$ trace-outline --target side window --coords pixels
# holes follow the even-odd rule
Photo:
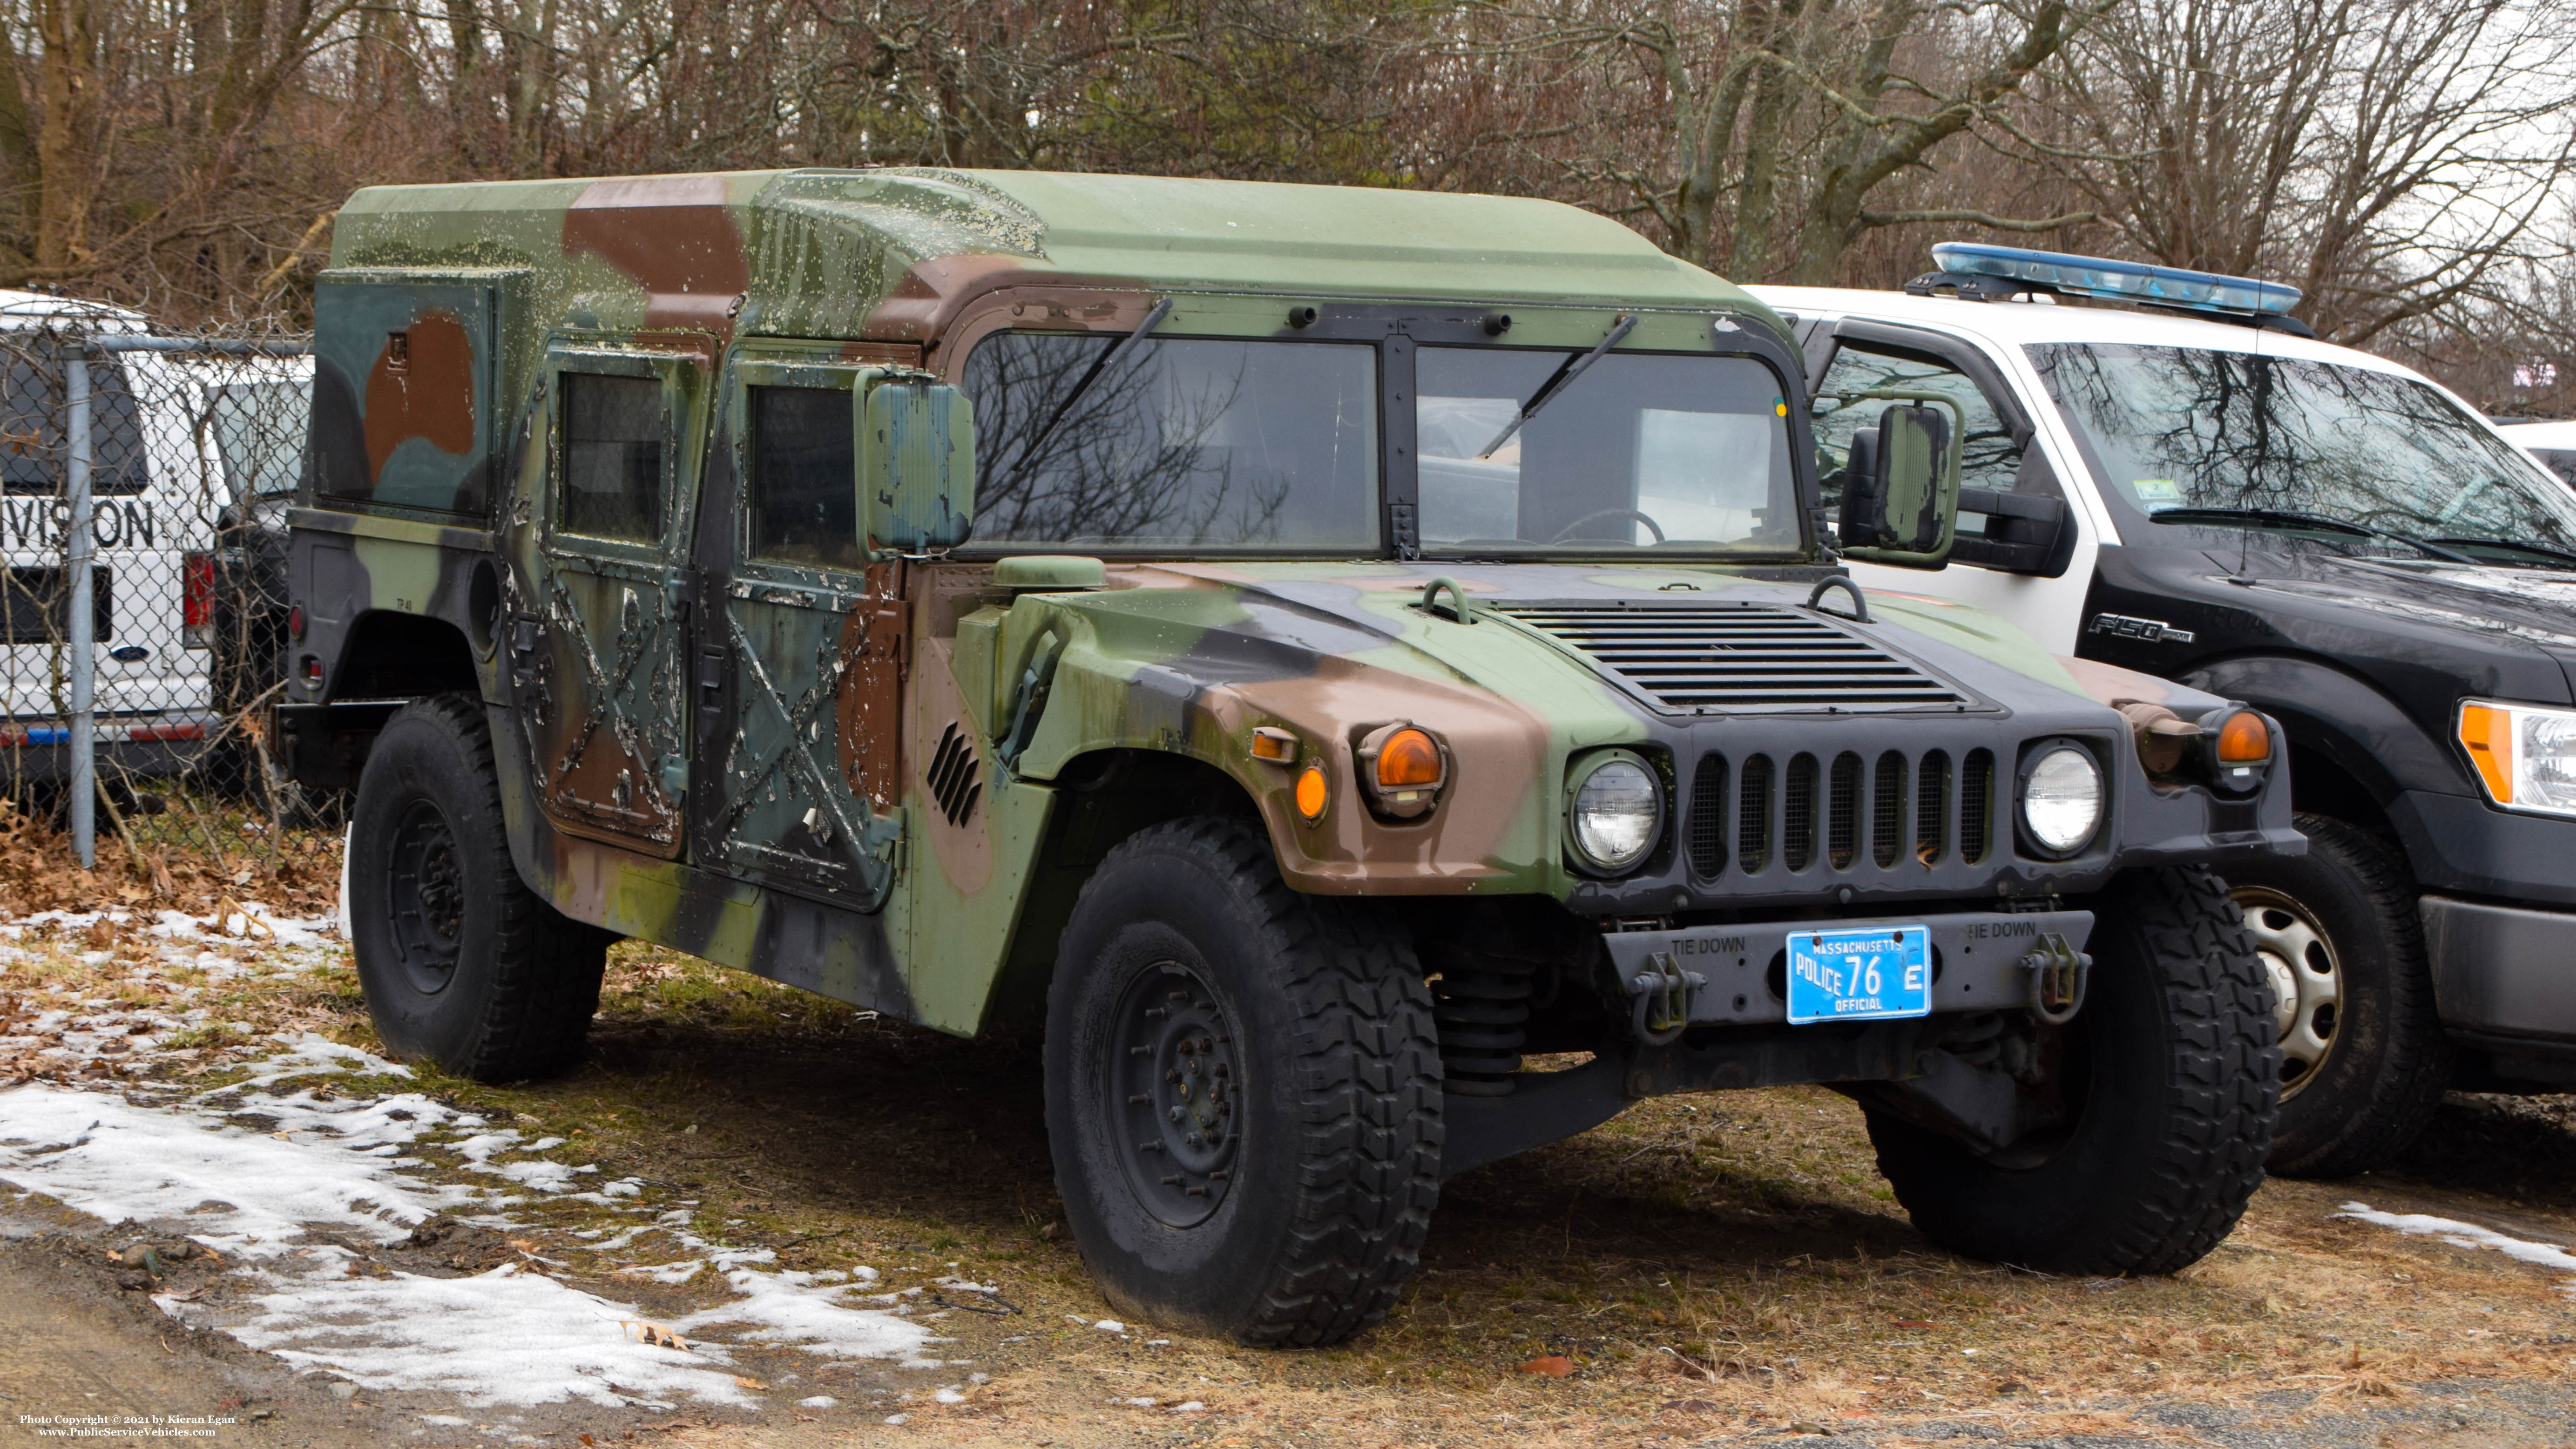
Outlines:
[[[1852,436],[1858,429],[1874,426],[1889,402],[1875,399],[1849,400],[1851,394],[1889,389],[1939,393],[1955,400],[1962,410],[1965,432],[1962,442],[1962,488],[2013,492],[2023,461],[2021,448],[1978,386],[1962,372],[1927,355],[1846,343],[1840,345],[1816,390],[1814,433],[1827,518],[1837,518]]]
[[[650,543],[661,538],[665,502],[665,461],[670,428],[665,392],[658,379],[567,372],[560,375],[562,404],[561,473],[556,522],[561,531],[584,536]]]
[[[746,503],[749,515],[749,554],[755,558],[802,565],[856,569],[866,566],[865,548],[859,532],[853,402],[847,390],[775,386],[748,387],[749,461]]]

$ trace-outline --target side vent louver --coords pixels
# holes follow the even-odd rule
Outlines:
[[[926,786],[950,825],[963,825],[972,816],[981,794],[980,770],[969,732],[954,721],[946,727],[935,750],[925,778]]]

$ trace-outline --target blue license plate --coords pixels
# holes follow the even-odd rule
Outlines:
[[[1930,1014],[1931,954],[1928,926],[1902,926],[1792,932],[1787,938],[1787,1016],[1791,1023],[1923,1016]]]

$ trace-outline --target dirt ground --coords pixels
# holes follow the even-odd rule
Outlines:
[[[2339,1216],[2350,1205],[2457,1220],[2532,1243],[2576,1244],[2576,1098],[2453,1096],[2418,1150],[2392,1171],[2338,1183],[2271,1182],[2217,1253],[2170,1280],[2075,1280],[2008,1271],[1943,1255],[1914,1232],[1875,1173],[1856,1107],[1816,1088],[1650,1102],[1589,1135],[1458,1177],[1446,1186],[1416,1285],[1386,1325],[1336,1351],[1260,1353],[1110,1317],[1058,1224],[1029,1042],[958,1042],[632,945],[618,948],[588,1064],[562,1080],[503,1090],[427,1074],[409,1089],[565,1141],[564,1158],[633,1179],[797,1270],[874,1268],[917,1296],[950,1370],[940,1376],[783,1350],[745,1360],[759,1408],[470,1407],[429,1394],[352,1392],[207,1331],[178,1328],[105,1257],[133,1233],[12,1191],[0,1205],[0,1442],[40,1442],[29,1417],[124,1413],[219,1417],[214,1444],[538,1443],[1092,1445],[1619,1445],[1987,1441],[2013,1445],[2536,1446],[2576,1444],[2576,1280],[2498,1250]],[[221,1022],[133,1063],[67,1073],[96,1091],[139,1077],[223,1081],[270,1032],[302,1030],[377,1049],[346,962],[323,954],[306,970],[200,983]],[[132,942],[93,927],[0,967],[0,1018],[169,990],[125,970]],[[574,1263],[593,1208],[538,1203],[503,1255]],[[600,1296],[676,1312],[689,1288],[640,1288],[602,1264],[548,1271]],[[367,1271],[437,1271],[426,1251],[375,1250]],[[203,1264],[174,1266],[155,1292],[220,1276]],[[997,1295],[939,1290],[941,1279],[994,1284]]]

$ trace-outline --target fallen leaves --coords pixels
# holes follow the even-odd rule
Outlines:
[[[652,1346],[672,1349],[685,1352],[691,1351],[685,1339],[674,1330],[665,1325],[645,1320],[621,1320],[620,1325],[632,1340]]]

